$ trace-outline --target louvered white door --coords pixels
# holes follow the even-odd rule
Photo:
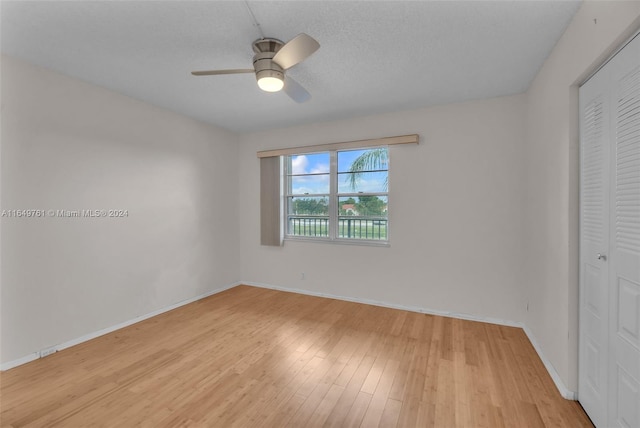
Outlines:
[[[609,299],[610,315],[609,330],[610,348],[608,426],[623,427],[640,427],[640,36],[635,39],[610,61],[612,87],[610,100],[613,137],[611,141],[613,157],[611,164],[613,169],[611,188],[612,197],[610,230],[611,240],[609,278]]]
[[[640,427],[640,36],[637,36],[580,89],[581,174],[580,320],[579,381],[579,400],[595,424],[600,427]]]
[[[581,232],[580,275],[581,279],[580,302],[579,399],[583,407],[597,426],[605,426],[607,409],[608,371],[608,319],[609,315],[608,298],[608,264],[606,259],[609,243],[609,229],[608,225],[609,209],[609,149],[608,136],[610,132],[609,109],[609,98],[607,94],[608,78],[607,70],[603,69],[580,89],[581,165]]]

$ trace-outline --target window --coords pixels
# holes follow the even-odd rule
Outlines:
[[[286,199],[286,220],[285,233],[288,238],[295,238],[352,241],[383,242],[388,241],[388,147],[377,147],[351,150],[336,150],[317,153],[285,155]]]
[[[419,143],[419,134],[404,135],[363,140],[264,150],[257,152],[257,156],[260,160],[260,244],[267,246],[282,246],[284,237],[295,239],[339,240],[345,242],[377,242],[386,243],[388,239],[388,151],[387,147]]]

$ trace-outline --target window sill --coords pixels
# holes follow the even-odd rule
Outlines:
[[[340,239],[318,238],[303,237],[293,236],[285,236],[284,241],[299,242],[308,242],[329,244],[333,244],[353,246],[385,247],[389,247],[391,246],[389,241],[359,240],[353,239]]]

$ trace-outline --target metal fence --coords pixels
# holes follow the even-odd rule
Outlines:
[[[289,217],[288,234],[296,236],[326,237],[328,237],[328,229],[329,217],[313,217],[303,216],[301,217]]]
[[[339,217],[338,224],[338,238],[353,239],[383,240],[387,240],[387,230],[388,220],[384,218],[358,217]],[[294,236],[329,237],[329,217],[294,216],[288,217],[288,234]]]

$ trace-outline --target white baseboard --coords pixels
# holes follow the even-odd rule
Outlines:
[[[37,351],[17,359],[4,363],[0,364],[0,371],[5,371],[10,369],[35,360],[41,358],[41,353],[45,350],[48,354],[71,347],[128,326],[169,311],[229,289],[241,284],[242,283],[236,282],[194,297],[176,303],[137,317],[133,319],[102,329],[65,342],[57,345],[51,346],[39,351]]]
[[[500,325],[515,327],[522,327],[521,323],[495,318],[478,316],[469,314],[445,311],[431,309],[390,303],[381,301],[345,296],[316,292],[308,290],[282,287],[268,284],[248,281],[241,282],[241,284],[263,288],[272,289],[280,291],[298,293],[312,296],[329,298],[389,308],[442,316],[466,320],[476,321]]]
[[[5,371],[10,369],[30,362],[40,358],[39,352],[35,352],[30,354],[29,354],[20,358],[4,363],[0,365],[0,371]]]
[[[378,306],[436,315],[500,325],[522,328],[527,336],[563,398],[570,400],[577,400],[577,393],[568,389],[551,363],[544,355],[532,332],[524,323],[488,317],[452,312],[409,306],[395,304],[373,300],[342,296],[325,293],[316,292],[308,290],[282,287],[268,284],[248,281],[240,281],[241,284],[287,292],[291,292],[319,297],[323,297]]]
[[[537,353],[561,395],[566,399],[576,401],[577,399],[577,394],[575,391],[571,391],[564,383],[560,377],[552,363],[546,358],[537,342],[533,333],[525,324],[520,324]]]

